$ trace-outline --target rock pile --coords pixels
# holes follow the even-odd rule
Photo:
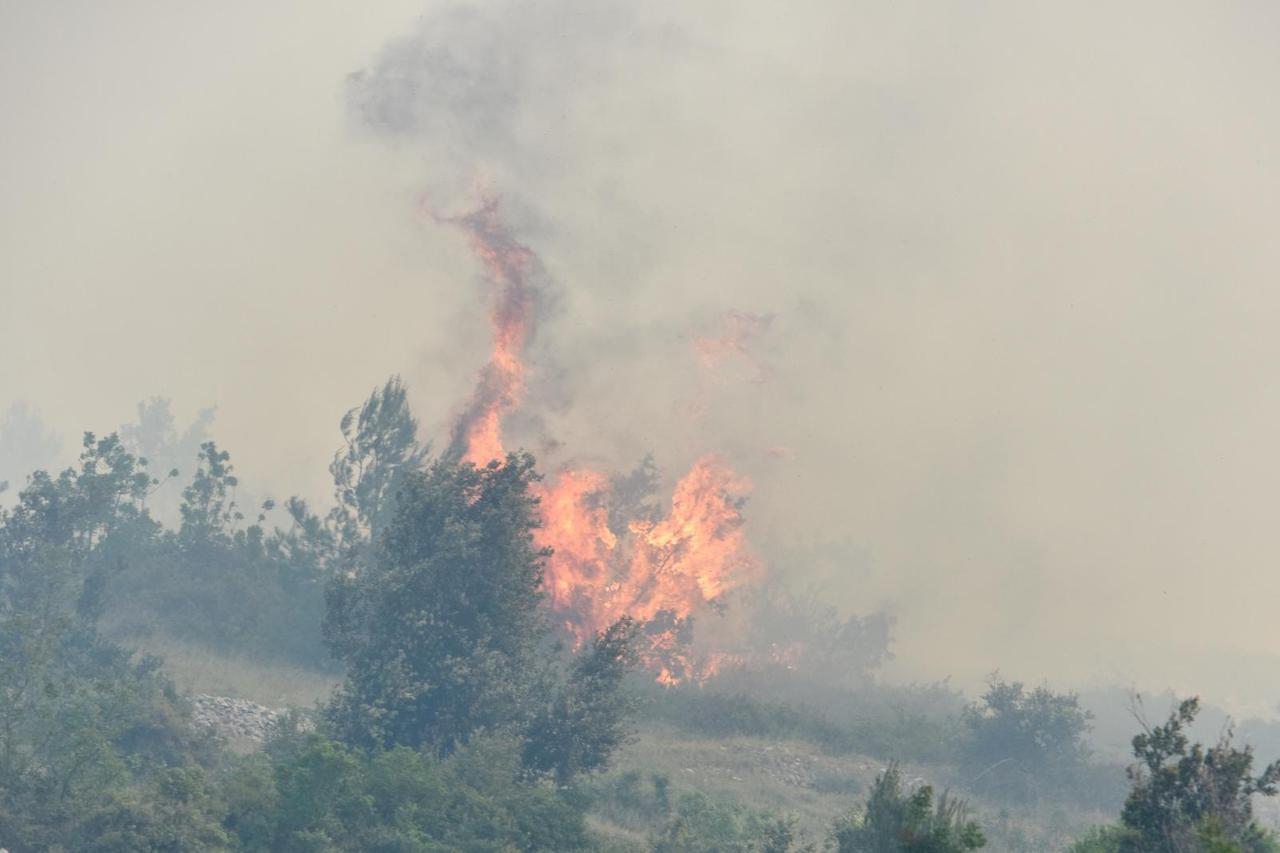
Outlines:
[[[228,697],[197,694],[192,696],[193,720],[196,725],[209,727],[229,741],[243,743],[262,744],[276,723],[288,714],[288,709],[272,708],[246,700]]]

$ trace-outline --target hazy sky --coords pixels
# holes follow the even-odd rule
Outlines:
[[[184,417],[216,403],[216,436],[262,492],[322,494],[339,415],[393,371],[404,375],[426,429],[442,438],[488,350],[481,286],[463,240],[423,211],[462,209],[480,186],[502,194],[513,222],[556,280],[555,303],[541,330],[533,408],[560,445],[547,463],[577,456],[626,466],[648,449],[673,477],[697,454],[716,449],[755,479],[751,534],[780,566],[823,582],[849,610],[889,606],[898,616],[898,673],[971,682],[990,670],[1057,681],[1128,680],[1210,690],[1222,701],[1280,702],[1280,637],[1276,625],[1280,321],[1280,99],[1280,8],[1271,3],[795,3],[562,0],[465,4],[0,0],[0,410],[25,399],[65,436],[117,428],[142,398],[165,393]],[[747,358],[731,355],[708,371],[692,346],[731,310],[770,316]]]

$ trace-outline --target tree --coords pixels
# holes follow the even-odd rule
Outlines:
[[[216,408],[208,407],[200,410],[193,421],[180,431],[169,398],[158,396],[138,403],[136,421],[122,426],[119,432],[123,445],[138,458],[147,460],[148,466],[166,481],[182,476],[189,476],[192,463],[202,454],[202,447],[209,439],[209,429],[215,420]],[[153,515],[166,523],[175,523],[179,520],[178,507],[182,496],[176,488],[156,488],[148,504]]]
[[[1080,707],[1078,697],[1072,693],[1058,694],[1044,685],[1028,691],[1020,682],[1007,682],[993,674],[982,700],[967,707],[962,718],[968,735],[965,747],[965,770],[973,778],[973,788],[1006,797],[1028,799],[1055,792],[1073,780],[1086,765],[1089,754],[1085,739],[1089,730],[1091,714]]]
[[[395,497],[407,476],[421,469],[429,454],[429,448],[421,445],[417,437],[417,422],[409,410],[406,389],[398,376],[392,376],[381,389],[375,389],[362,406],[350,409],[339,423],[345,444],[335,455],[329,469],[335,484],[336,505],[331,516],[339,541],[351,546],[374,538],[393,516]]]
[[[1217,744],[1207,748],[1198,743],[1191,744],[1186,733],[1199,711],[1198,697],[1181,702],[1163,725],[1151,726],[1143,722],[1143,731],[1133,739],[1133,752],[1138,761],[1128,771],[1133,787],[1121,813],[1122,823],[1136,833],[1122,843],[1121,850],[1143,853],[1219,850],[1258,853],[1280,849],[1272,836],[1259,827],[1252,816],[1252,795],[1275,796],[1280,778],[1280,760],[1268,766],[1258,777],[1252,777],[1252,747],[1236,748],[1229,727]]]
[[[305,500],[295,496],[285,501],[285,508],[294,523],[289,531],[277,531],[273,542],[284,558],[322,567],[328,573],[355,571],[362,562],[370,559],[374,543],[394,516],[397,497],[407,476],[422,469],[429,457],[430,446],[421,444],[417,437],[418,425],[408,406],[406,390],[399,377],[394,375],[380,388],[376,388],[362,405],[348,410],[339,423],[344,444],[334,455],[329,468],[334,484],[334,506],[325,514],[313,513]]]
[[[95,628],[106,581],[155,540],[158,529],[142,505],[151,481],[142,462],[125,451],[115,435],[100,440],[86,433],[78,465],[54,477],[40,470],[31,476],[14,509],[0,513],[0,826],[5,826],[5,842],[15,849],[84,848],[73,838],[77,824],[113,790],[144,782],[163,767],[186,764],[204,747],[187,731],[171,684],[159,674],[156,660],[131,661],[131,653],[100,636]]]
[[[966,805],[944,793],[935,804],[932,787],[924,785],[911,792],[903,791],[899,766],[892,764],[876,779],[862,815],[851,814],[836,823],[831,837],[840,853],[960,853],[985,847],[986,840],[977,824],[968,819]]]
[[[574,661],[566,684],[556,692],[554,700],[535,716],[530,727],[524,753],[524,765],[536,771],[552,773],[562,785],[579,773],[603,769],[614,751],[630,737],[629,717],[634,705],[632,697],[622,689],[623,680],[637,663],[635,640],[639,627],[630,617],[624,617],[595,638],[593,643]]]
[[[239,483],[231,465],[229,452],[218,449],[214,441],[203,442],[200,448],[197,467],[191,483],[183,490],[183,499],[180,507],[181,525],[179,537],[186,544],[221,542],[229,541],[234,528],[244,517],[234,498],[234,492]]]
[[[545,643],[546,625],[540,608],[543,568],[548,552],[535,546],[532,533],[539,523],[537,503],[529,488],[538,478],[528,454],[513,454],[484,468],[442,460],[405,477],[395,516],[377,546],[376,557],[365,570],[336,578],[329,590],[325,637],[334,655],[347,664],[347,677],[328,713],[346,740],[365,747],[428,746],[446,755],[478,730],[527,722],[531,692],[545,685],[546,668],[538,650]]]

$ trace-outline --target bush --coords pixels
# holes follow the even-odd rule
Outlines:
[[[1186,733],[1199,711],[1199,699],[1193,698],[1181,702],[1162,726],[1146,726],[1133,740],[1133,752],[1138,761],[1128,772],[1134,785],[1121,813],[1123,823],[1135,833],[1123,842],[1121,850],[1139,853],[1162,851],[1239,851],[1243,853],[1267,853],[1280,849],[1273,835],[1259,827],[1253,818],[1252,799],[1253,795],[1275,796],[1280,778],[1280,761],[1270,765],[1256,778],[1251,775],[1253,758],[1251,747],[1237,748],[1232,743],[1232,732],[1229,728],[1217,744],[1210,747],[1190,743]]]
[[[1081,708],[1076,694],[1058,694],[1043,686],[1028,690],[1019,682],[1008,682],[993,676],[981,700],[966,707],[962,717],[967,735],[962,757],[963,771],[972,778],[969,787],[1002,798],[1027,801],[1058,793],[1075,783],[1088,765],[1089,752],[1085,742],[1091,715]]]
[[[522,782],[518,742],[504,738],[479,738],[444,761],[402,746],[369,756],[316,733],[271,744],[266,754],[248,758],[225,781],[223,791],[228,808],[224,824],[242,849],[263,851],[480,850],[573,851],[586,849],[589,841],[580,807],[550,786]]]
[[[945,793],[935,801],[932,787],[924,785],[913,792],[902,791],[900,769],[892,763],[877,779],[862,814],[852,813],[836,823],[832,832],[832,839],[840,853],[960,853],[985,846],[986,839],[976,823],[968,819],[967,808],[963,801],[953,799]]]

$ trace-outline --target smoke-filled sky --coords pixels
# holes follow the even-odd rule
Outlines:
[[[81,429],[115,430],[144,398],[167,394],[185,419],[216,403],[214,434],[258,492],[323,494],[339,415],[394,371],[404,375],[425,428],[442,442],[489,349],[482,284],[462,236],[436,218],[468,211],[480,193],[499,194],[510,225],[542,259],[551,288],[534,355],[529,440],[551,462],[579,458],[627,467],[649,450],[673,477],[695,456],[715,450],[754,479],[750,535],[774,562],[853,612],[887,607],[898,616],[895,674],[973,682],[991,670],[1059,683],[1120,681],[1209,691],[1217,700],[1265,707],[1279,700],[1280,645],[1274,625],[1280,418],[1280,285],[1280,100],[1280,8],[1270,3],[795,3],[550,0],[458,4],[270,2],[0,2],[0,412],[20,399],[63,435],[65,456]]]

